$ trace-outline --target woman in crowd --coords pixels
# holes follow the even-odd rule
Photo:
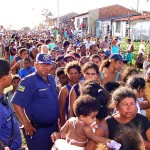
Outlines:
[[[106,121],[108,125],[109,131],[109,137],[110,139],[114,139],[116,135],[116,132],[120,130],[117,128],[121,125],[130,126],[128,127],[134,128],[138,128],[141,132],[142,137],[144,140],[145,148],[148,150],[150,149],[150,123],[148,119],[144,116],[138,113],[137,114],[136,99],[137,101],[136,95],[133,91],[133,90],[127,87],[121,87],[114,91],[114,92],[112,96],[112,100],[111,105],[118,110],[118,113],[114,114],[114,115],[107,118]]]
[[[97,65],[93,63],[88,62],[83,66],[82,70],[82,73],[85,81],[88,80],[97,80],[99,75],[99,69]],[[69,118],[73,116],[74,116],[73,111],[73,104],[74,102],[80,94],[81,88],[82,88],[84,84],[84,80],[83,82],[79,82],[81,83],[74,85],[76,86],[73,86],[70,92],[69,101]]]
[[[79,82],[81,72],[81,68],[78,62],[74,61],[73,62],[67,63],[66,67],[65,68],[65,75],[66,73],[69,79],[69,83],[65,85],[65,86],[61,88],[59,95],[58,99],[59,97],[60,111],[60,123],[62,127],[65,124],[66,120],[67,117],[68,119],[68,114],[69,98],[69,93],[71,89],[71,87]]]
[[[119,71],[120,71],[123,65],[123,61],[124,61],[123,57],[119,54],[114,54],[110,57],[111,58],[104,61],[103,62],[101,65],[100,70],[101,72],[100,73],[101,83],[104,84],[107,82],[116,81],[122,81],[122,77]]]

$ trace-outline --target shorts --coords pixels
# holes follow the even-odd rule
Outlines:
[[[130,63],[132,63],[132,53],[130,52],[131,53],[127,53],[125,59]]]

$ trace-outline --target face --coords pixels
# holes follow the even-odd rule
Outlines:
[[[68,83],[69,80],[67,76],[68,75],[62,74],[58,76],[60,84],[64,85]]]
[[[53,66],[49,64],[39,63],[36,62],[35,65],[36,70],[39,75],[43,77],[47,77],[47,76],[49,73],[52,67]]]
[[[30,62],[28,60],[24,60],[23,65],[25,66],[23,67],[27,69],[28,68],[30,68]]]
[[[89,80],[87,79],[93,80],[97,80],[98,76],[98,74],[97,74],[95,69],[94,68],[90,68],[86,70],[84,74],[84,76],[85,80]]]
[[[76,68],[71,68],[68,73],[68,76],[71,82],[76,83],[78,83],[79,82],[80,74]]]
[[[69,58],[66,58],[66,63],[68,63],[73,61],[75,60],[71,57],[67,57]]]
[[[28,52],[26,51],[25,51],[19,56],[23,59],[28,57]]]
[[[104,60],[105,56],[105,53],[99,53],[98,55],[100,56],[101,60]]]
[[[94,54],[97,54],[98,52],[98,47],[97,46],[93,46],[93,47],[90,51],[89,49],[90,56]]]
[[[119,112],[120,116],[124,117],[125,118],[132,118],[135,114],[137,111],[137,109],[136,104],[134,99],[130,97],[127,97],[121,100],[121,102],[116,106],[118,107],[116,107]]]
[[[145,90],[146,89],[140,89],[139,91],[138,89],[137,96],[138,98],[142,98],[144,96]]]
[[[120,71],[123,66],[123,61],[116,60],[115,63],[114,68],[116,69],[114,70]]]
[[[51,56],[52,60],[54,57],[55,59],[57,55],[56,51],[51,51]]]
[[[101,62],[99,58],[94,58],[90,61],[92,62],[98,66],[99,67],[101,63]]]
[[[3,78],[4,83],[5,81],[5,88],[10,86],[12,81],[12,79],[11,70],[7,76],[6,74]]]
[[[53,62],[52,67],[50,71],[50,74],[54,76],[55,76],[56,71],[57,67],[55,63],[54,64]]]
[[[65,67],[65,65],[66,65],[64,60],[63,59],[57,62],[57,63],[59,67]]]
[[[13,79],[12,81],[12,85],[15,90],[17,88],[20,81],[20,79]]]
[[[98,111],[96,111],[91,113],[87,116],[84,116],[82,114],[79,118],[80,120],[84,122],[84,124],[89,125],[91,125],[95,120],[96,122],[96,116],[98,113]]]

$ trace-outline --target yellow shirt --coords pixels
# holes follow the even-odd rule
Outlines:
[[[145,95],[149,102],[150,102],[150,84],[148,83],[146,83],[145,94]],[[149,120],[150,118],[150,108],[146,110],[146,115]]]

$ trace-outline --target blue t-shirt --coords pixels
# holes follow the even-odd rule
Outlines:
[[[18,75],[22,78],[34,72],[35,70],[35,68],[31,66],[30,67],[29,69],[23,68],[20,69],[18,74],[20,74]]]
[[[19,127],[16,120],[14,116],[14,112],[11,107],[10,103],[8,101],[8,105],[4,106],[1,101],[0,104],[0,140],[5,143],[5,144],[9,146],[10,139],[12,135],[12,125],[13,127],[13,133],[14,133],[13,137],[14,137],[10,146],[10,150],[18,150],[16,149],[21,148],[22,140],[21,141],[21,136],[20,132]],[[0,96],[0,99],[3,98],[7,97],[4,94]]]
[[[111,49],[112,53],[113,54],[117,53],[118,55],[119,51],[119,47],[115,45],[113,45]]]

